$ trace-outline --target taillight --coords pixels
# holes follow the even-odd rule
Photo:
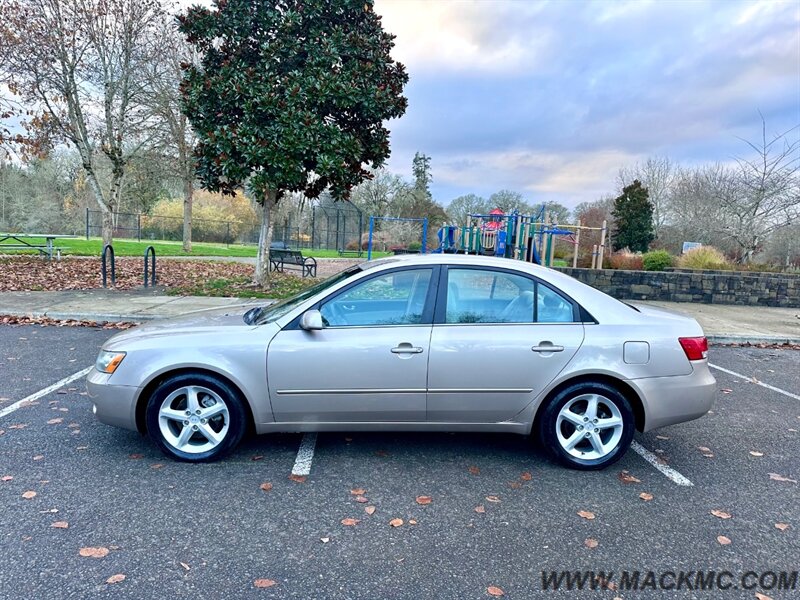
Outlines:
[[[692,337],[688,338],[679,338],[679,342],[683,349],[687,357],[690,361],[706,359],[708,352],[708,343],[706,337]]]

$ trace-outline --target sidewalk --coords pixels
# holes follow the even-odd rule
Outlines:
[[[125,291],[103,290],[46,292],[0,292],[0,315],[46,317],[58,319],[71,319],[105,321],[130,321],[137,322],[175,316],[183,313],[210,308],[219,308],[241,304],[262,304],[270,301],[248,299],[201,297],[164,296],[155,291],[139,289]],[[688,315],[698,320],[712,343],[782,343],[800,344],[800,309],[662,302],[641,302]]]

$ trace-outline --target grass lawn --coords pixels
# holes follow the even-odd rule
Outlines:
[[[143,241],[116,239],[113,244],[115,255],[119,257],[128,256],[143,256],[145,249],[152,244],[157,256],[204,256],[227,257],[255,257],[257,253],[257,247],[253,245],[232,245],[205,243],[192,243],[192,252],[187,253],[182,250],[182,243],[178,241]],[[81,256],[100,256],[102,249],[102,242],[100,238],[69,238],[55,240],[55,246],[62,248],[62,254]],[[339,258],[337,250],[318,249],[302,249],[304,255],[319,258]],[[22,238],[28,243],[41,244],[43,240],[35,238]],[[3,250],[0,243],[0,251],[11,253],[36,253],[32,251]],[[378,258],[390,254],[385,252],[373,252],[373,257]],[[362,257],[366,260],[366,251]]]

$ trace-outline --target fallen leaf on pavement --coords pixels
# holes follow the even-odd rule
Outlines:
[[[728,537],[720,535],[721,536],[717,536],[717,540],[719,544],[724,545],[730,545],[731,541]]]
[[[711,449],[707,447],[703,446],[699,446],[698,449],[699,450],[704,453],[710,453],[711,451]]]
[[[756,600],[773,600],[772,597],[756,592],[755,595]]]
[[[593,520],[597,516],[593,513],[589,511],[584,511],[582,510],[577,512],[578,515],[583,518],[589,520]]]
[[[288,478],[293,481],[297,483],[304,483],[306,480],[306,476],[300,475],[290,474]]]
[[[66,529],[69,527],[68,522],[64,521],[58,521],[51,524],[51,527],[54,528]]]
[[[264,482],[259,486],[261,490],[267,492],[273,489],[273,484],[270,482]]]
[[[769,478],[772,480],[782,482],[786,482],[797,483],[797,480],[791,479],[787,477],[774,473],[769,473]]]
[[[487,498],[485,499],[490,502],[497,503],[501,502],[500,498],[497,496],[493,495],[485,497]]]
[[[416,503],[422,505],[427,505],[431,503],[432,501],[432,497],[428,496],[419,496],[417,497],[416,498]]]
[[[518,489],[522,487],[522,485],[520,482],[516,481],[509,482],[509,487],[513,489]]]
[[[640,493],[639,498],[643,500],[644,501],[649,501],[653,500],[653,495],[649,493],[644,492]]]
[[[729,388],[722,388],[721,391],[722,393],[727,394],[731,393],[733,390]]]
[[[528,481],[532,480],[532,474],[529,472],[523,472],[520,477],[523,481]]]
[[[477,475],[480,473],[480,469],[478,467],[474,466],[470,466],[468,469],[469,473],[473,475]]]
[[[656,439],[663,440],[668,440],[671,438],[668,436],[660,435],[656,435]]]
[[[775,527],[781,531],[785,531],[786,529],[790,527],[790,525],[785,523],[777,523],[776,522]]]
[[[376,507],[374,506],[366,506],[365,509],[366,514],[371,515],[375,513]]]
[[[485,507],[482,505],[478,505],[480,506],[475,507],[474,511],[481,514],[485,513]]]
[[[626,483],[641,483],[641,480],[632,475],[628,471],[624,470],[618,474],[618,478],[621,482]]]
[[[396,519],[393,519],[389,522],[390,526],[395,527],[399,527],[403,525],[404,523],[403,519],[398,518],[394,518]]]
[[[416,525],[417,523],[417,521],[413,519],[409,519],[408,523],[411,525]]]
[[[596,539],[590,538],[589,538],[584,541],[584,545],[588,548],[592,549],[597,547],[599,543]]]
[[[360,521],[360,520],[352,518],[346,518],[341,520],[341,524],[345,526],[353,526],[357,525]]]
[[[115,584],[123,581],[127,578],[124,574],[117,574],[110,576],[106,581],[106,583],[111,584]]]
[[[364,496],[357,496],[355,499],[356,502],[361,503],[367,503],[368,501],[368,499]]]
[[[23,499],[31,499],[35,497],[36,497],[37,493],[34,491],[27,491],[22,494]]]
[[[151,469],[160,469],[164,467],[165,465],[161,463],[155,463],[150,466]]]
[[[47,424],[53,425],[51,424],[59,424],[63,422],[63,418],[54,418],[49,420],[48,419]]]
[[[7,475],[4,476],[0,478],[1,481],[5,482],[13,480],[13,476]]]
[[[494,586],[489,586],[487,589],[487,593],[491,596],[497,597],[504,596],[504,592],[501,588]]]
[[[323,543],[328,543],[330,540],[330,538],[328,537],[323,537],[319,540]]]
[[[263,455],[255,455],[250,458],[251,461],[259,461],[263,459],[264,458]]]
[[[79,555],[83,557],[103,558],[108,555],[110,549],[103,547],[84,547],[79,550]]]
[[[35,455],[33,458],[34,461],[38,461],[43,459],[44,457],[44,455]]]
[[[719,510],[710,510],[711,514],[719,518],[724,519],[728,519],[732,518],[732,515],[726,512]]]
[[[351,495],[359,496],[363,496],[366,492],[366,490],[362,488],[355,488],[357,489],[353,489],[350,491]]]
[[[183,562],[178,563],[187,571],[191,570],[190,569],[190,567],[187,563]]]
[[[277,584],[277,582],[273,580],[264,578],[254,580],[254,586],[257,588],[268,588],[273,586]]]
[[[761,457],[765,455],[761,452],[757,451],[751,451],[753,450],[749,451],[749,454],[755,457]]]
[[[129,455],[129,458],[135,460],[140,459],[144,457],[144,455],[139,453],[134,453]]]

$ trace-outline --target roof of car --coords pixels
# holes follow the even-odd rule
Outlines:
[[[362,264],[362,269],[369,269],[389,264],[397,265],[402,264],[462,264],[492,266],[509,268],[538,269],[546,268],[532,263],[500,257],[478,255],[452,254],[434,253],[436,254],[425,254],[392,256],[373,260]]]

